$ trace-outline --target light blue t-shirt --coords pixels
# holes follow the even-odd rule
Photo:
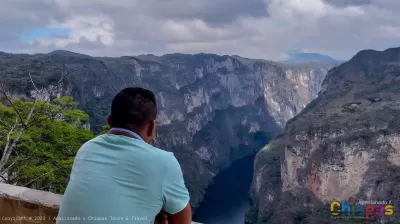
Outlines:
[[[181,168],[173,153],[158,149],[140,140],[120,135],[104,134],[85,143],[79,150],[75,158],[69,182],[61,203],[57,220],[57,224],[117,223],[134,223],[153,224],[156,215],[163,209],[168,213],[173,214],[177,213],[184,209],[189,201],[189,193],[185,186]]]

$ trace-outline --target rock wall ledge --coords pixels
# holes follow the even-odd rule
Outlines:
[[[0,224],[55,224],[57,215],[62,196],[54,193],[36,190],[22,187],[5,184],[0,183]],[[201,223],[192,222],[192,224],[199,224]]]

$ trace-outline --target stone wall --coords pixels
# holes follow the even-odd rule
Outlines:
[[[59,206],[61,199],[61,195],[54,194],[49,192],[40,191],[26,188],[9,185],[0,183],[0,223],[9,224],[50,224],[55,223],[55,218],[57,215]]]
[[[0,183],[0,224],[54,224],[56,219],[62,195],[55,194],[48,192],[10,185]],[[198,223],[192,222],[192,224],[200,224]]]

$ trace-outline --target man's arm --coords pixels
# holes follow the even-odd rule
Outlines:
[[[162,190],[164,202],[163,209],[168,215],[169,224],[191,224],[192,214],[190,205],[189,200],[189,194],[187,189],[184,183],[183,174],[180,166],[176,158],[173,156],[169,163],[168,167],[166,171],[162,185]]]
[[[185,208],[181,211],[175,214],[169,214],[168,217],[168,224],[190,224],[192,220],[192,213],[190,203],[188,203]]]

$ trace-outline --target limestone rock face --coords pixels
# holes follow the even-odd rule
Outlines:
[[[105,117],[109,112],[111,100],[116,93],[126,87],[137,86],[151,89],[156,95],[158,104],[157,135],[155,144],[160,148],[174,152],[182,166],[187,185],[190,191],[192,204],[195,208],[202,199],[206,188],[214,176],[222,169],[238,158],[255,152],[269,141],[284,125],[287,121],[303,109],[319,93],[324,77],[333,64],[320,62],[292,65],[286,65],[263,60],[254,60],[233,56],[221,56],[210,54],[187,55],[183,54],[170,54],[158,57],[153,55],[143,55],[136,57],[100,58],[63,51],[56,51],[48,54],[22,55],[0,53],[0,67],[1,75],[7,82],[15,96],[36,94],[30,83],[28,72],[29,70],[38,87],[47,87],[56,84],[62,72],[72,72],[56,87],[51,95],[41,98],[58,97],[68,94],[72,95],[89,115],[91,128],[97,132],[105,122]]]
[[[323,83],[323,87],[317,99],[313,101],[298,115],[288,122],[283,135],[259,152],[257,156],[251,193],[253,200],[253,207],[248,216],[249,223],[350,223],[355,220],[336,220],[331,217],[328,204],[335,200],[340,201],[391,201],[394,209],[399,208],[400,184],[400,47],[381,52],[375,51],[361,51],[348,62],[330,70]],[[397,223],[400,218],[396,212],[391,216],[384,216],[371,221],[371,223]]]

